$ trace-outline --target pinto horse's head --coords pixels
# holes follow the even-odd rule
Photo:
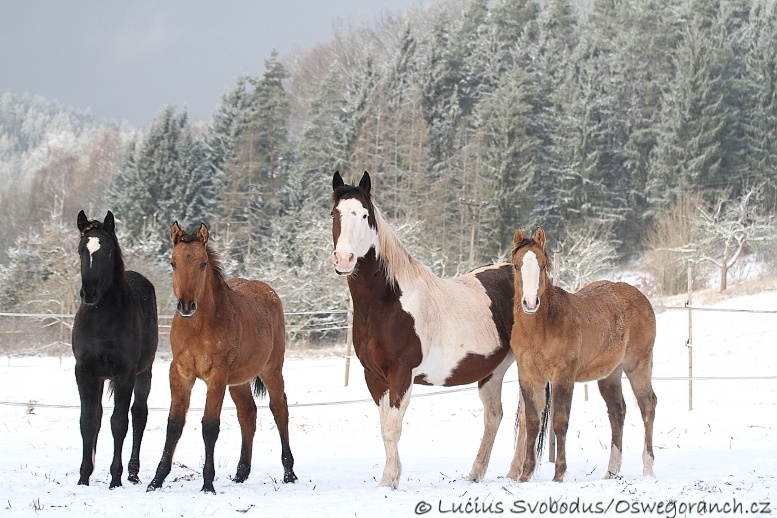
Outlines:
[[[548,287],[549,281],[547,271],[549,267],[549,259],[545,250],[546,238],[543,228],[539,227],[532,238],[525,236],[520,228],[514,234],[514,246],[512,254],[512,262],[514,270],[514,280],[516,303],[519,298],[521,306],[524,313],[531,315],[537,312],[541,304],[541,299]]]
[[[115,234],[115,223],[113,214],[109,210],[103,222],[88,219],[82,209],[77,216],[77,225],[80,232],[80,240],[78,248],[81,264],[81,270],[82,286],[80,292],[81,300],[87,305],[95,305],[112,286],[123,270],[123,264],[121,254]]]
[[[358,259],[366,255],[377,243],[377,228],[374,210],[371,200],[371,184],[369,174],[365,171],[361,180],[357,187],[346,185],[338,171],[333,178],[333,207],[332,212],[333,224],[332,229],[335,248],[332,257],[336,272],[342,275],[348,275],[353,272]]]
[[[203,222],[195,234],[188,234],[183,231],[177,222],[174,222],[171,229],[171,241],[173,245],[171,264],[173,271],[173,290],[177,300],[177,309],[183,318],[192,318],[197,308],[198,302],[202,302],[209,279],[211,268],[207,268],[213,260],[207,246],[209,235],[208,227]],[[211,265],[217,268],[219,265]]]

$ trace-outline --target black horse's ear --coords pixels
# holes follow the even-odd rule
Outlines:
[[[334,174],[332,182],[333,191],[340,187],[344,185],[344,182],[342,177],[339,172],[340,171],[336,171]]]
[[[77,218],[77,226],[79,230],[82,234],[88,225],[88,219],[83,210],[81,210],[78,215]]]
[[[177,245],[181,240],[184,234],[183,230],[182,230],[177,221],[172,224],[170,238],[173,246]]]
[[[196,236],[198,240],[199,241],[206,245],[209,238],[209,231],[207,227],[204,223],[201,223],[201,225],[197,232]]]
[[[370,176],[369,174],[366,170],[363,175],[359,184],[359,186],[368,196],[370,195],[371,183]]]
[[[112,234],[115,232],[115,222],[114,217],[111,211],[109,210],[106,215],[103,224],[104,229],[107,233]]]

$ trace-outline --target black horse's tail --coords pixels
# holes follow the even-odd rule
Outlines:
[[[542,456],[545,444],[546,435],[548,434],[550,426],[550,418],[552,399],[552,387],[550,383],[547,383],[545,389],[545,407],[542,412],[539,432],[537,442],[537,457],[539,460]]]
[[[266,387],[258,375],[252,382],[253,388],[253,392],[255,397],[262,398],[266,395]]]

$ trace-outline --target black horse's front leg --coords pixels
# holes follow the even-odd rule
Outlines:
[[[115,404],[113,413],[111,417],[111,426],[114,442],[114,456],[110,469],[111,477],[110,488],[113,489],[122,485],[121,478],[123,471],[122,456],[123,444],[126,437],[129,426],[129,410],[135,379],[134,373],[131,375],[115,381],[116,385],[114,399]]]
[[[128,465],[128,480],[136,484],[140,482],[138,475],[140,466],[139,457],[141,444],[145,428],[147,422],[148,410],[147,402],[151,386],[151,367],[136,377],[134,393],[135,396],[132,408],[132,417],[133,439],[132,451]]]
[[[80,425],[83,447],[82,460],[78,485],[89,485],[89,479],[94,469],[96,445],[102,417],[102,406],[101,402],[103,381],[85,373],[83,368],[77,363],[75,373],[81,404]]]

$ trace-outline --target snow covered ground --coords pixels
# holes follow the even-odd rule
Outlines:
[[[641,477],[642,423],[627,382],[624,386],[628,405],[621,479],[601,480],[607,465],[610,432],[605,407],[595,384],[588,386],[589,399],[585,402],[583,385],[576,386],[567,451],[569,470],[564,484],[552,483],[553,467],[546,459],[534,481],[520,485],[504,477],[513,454],[513,422],[518,388],[514,369],[508,374],[503,395],[505,414],[485,481],[476,484],[466,481],[482,432],[482,411],[475,387],[456,390],[417,386],[406,417],[400,447],[404,473],[398,491],[376,487],[385,461],[376,408],[369,398],[357,360],[352,363],[351,385],[343,388],[344,362],[343,358],[288,358],[285,371],[291,415],[291,443],[298,483],[281,484],[280,444],[266,400],[261,402],[251,478],[240,486],[232,482],[239,454],[239,428],[231,400],[226,401],[216,453],[216,495],[200,494],[203,447],[200,424],[205,384],[198,382],[173,469],[161,491],[145,492],[162,451],[169,398],[167,381],[168,361],[155,364],[149,420],[141,454],[140,486],[125,482],[130,443],[124,442],[125,487],[108,490],[112,442],[107,408],[98,444],[96,467],[89,487],[77,486],[81,442],[78,425],[78,399],[71,358],[0,358],[0,401],[26,404],[33,400],[32,407],[0,404],[0,507],[3,516],[231,516],[428,516],[533,514],[631,514],[645,506],[653,506],[652,516],[751,514],[777,510],[777,380],[707,380],[694,382],[694,409],[688,412],[688,381],[655,380],[658,401],[655,436],[655,478]],[[777,314],[695,313],[694,318],[694,376],[776,376],[777,372]],[[656,378],[687,376],[687,316],[684,311],[659,312],[654,374]],[[719,302],[727,308],[777,309],[777,290]],[[710,512],[712,503],[720,506],[720,512]]]

